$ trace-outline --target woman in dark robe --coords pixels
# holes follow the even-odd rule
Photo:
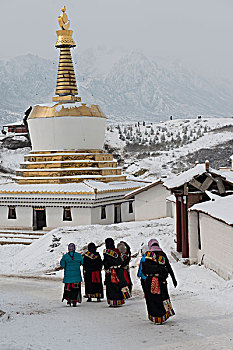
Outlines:
[[[64,276],[63,280],[64,286],[64,291],[62,301],[65,299],[67,300],[67,306],[72,304],[75,308],[77,303],[81,303],[82,299],[81,292],[81,283],[82,279],[81,275],[80,266],[83,265],[83,259],[81,254],[74,251],[76,248],[74,243],[70,243],[68,246],[68,253],[64,254],[60,262],[61,267],[64,269]]]
[[[177,286],[177,282],[173,271],[168,259],[166,255],[159,246],[159,242],[155,239],[151,239],[148,243],[149,251],[146,252],[145,256],[145,260],[142,264],[142,273],[146,276],[145,283],[145,296],[147,307],[148,313],[148,317],[153,323],[158,324],[163,324],[167,319],[175,314],[170,299],[168,292],[166,279],[170,273],[171,277],[175,288]]]
[[[94,243],[90,243],[88,246],[88,250],[84,253],[83,258],[84,279],[85,283],[85,296],[87,299],[88,297],[87,302],[91,302],[93,298],[97,298],[97,302],[100,302],[103,297],[103,289],[101,272],[103,263],[99,253],[96,251],[96,247]]]
[[[122,266],[124,270],[124,277],[127,283],[129,290],[131,296],[132,290],[132,283],[130,275],[130,270],[129,265],[131,258],[131,252],[130,247],[126,242],[122,241],[121,240],[119,244],[118,242],[117,249],[120,251],[122,260],[123,261]]]
[[[122,266],[122,262],[121,255],[119,250],[115,248],[114,242],[112,238],[108,238],[105,240],[106,248],[104,251],[104,260],[103,260],[105,271],[105,281],[106,287],[107,303],[111,306],[119,306],[124,304],[126,299],[130,298],[129,290],[127,286],[127,283],[124,277],[124,270]]]

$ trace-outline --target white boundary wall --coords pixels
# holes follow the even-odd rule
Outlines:
[[[209,216],[209,215],[203,213],[199,213],[200,231],[201,245],[201,249],[198,249],[198,229],[197,220],[198,218],[196,210],[189,213],[189,245],[190,261],[195,262],[204,263],[204,266],[211,269],[217,273],[217,274],[225,279],[229,279],[233,277],[233,227]]]

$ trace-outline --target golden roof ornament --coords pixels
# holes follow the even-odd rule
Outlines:
[[[66,6],[65,6],[61,9],[63,13],[58,17],[58,21],[60,26],[62,30],[68,30],[70,26],[70,20],[68,20],[68,17],[66,13],[65,14],[66,8]]]
[[[73,31],[71,30],[69,30],[70,24],[70,20],[68,20],[68,17],[66,13],[66,8],[65,6],[61,9],[62,13],[58,18],[58,22],[61,29],[56,32],[57,34],[57,41],[55,46],[58,48],[63,47],[75,47],[76,45],[72,37]]]
[[[76,45],[72,37],[73,31],[69,29],[70,25],[70,21],[66,13],[66,8],[65,6],[61,9],[62,13],[58,18],[58,22],[61,29],[57,31],[57,41],[55,46],[60,49],[60,53],[58,69],[57,77],[56,96],[52,98],[54,102],[74,102],[81,101],[81,97],[77,97],[74,95],[78,95],[78,91],[77,87],[75,74],[70,49],[71,47],[75,47]]]

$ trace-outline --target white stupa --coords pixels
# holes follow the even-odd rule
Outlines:
[[[106,117],[97,104],[89,106],[81,101],[78,92],[70,48],[76,46],[72,36],[73,32],[69,28],[70,24],[64,7],[58,20],[61,29],[57,31],[57,39],[56,46],[60,51],[57,79],[56,94],[52,104],[35,105],[32,109],[27,120],[32,146],[32,151],[24,157],[24,162],[16,172],[15,182],[0,185],[0,228],[48,230],[58,226],[93,224],[99,223],[106,224],[117,222],[134,220],[134,199],[124,200],[125,194],[145,184],[139,181],[128,181],[112,155],[104,152],[104,141],[106,121]]]

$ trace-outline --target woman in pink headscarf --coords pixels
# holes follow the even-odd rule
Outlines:
[[[175,288],[177,286],[177,282],[173,271],[168,259],[166,255],[159,246],[159,242],[155,239],[151,239],[148,243],[149,250],[145,253],[145,260],[142,264],[142,270],[143,274],[147,277],[145,281],[145,295],[148,313],[148,318],[156,324],[161,324],[165,322],[169,317],[174,315],[175,313],[172,307],[167,287],[167,278],[170,273],[171,277]]]

